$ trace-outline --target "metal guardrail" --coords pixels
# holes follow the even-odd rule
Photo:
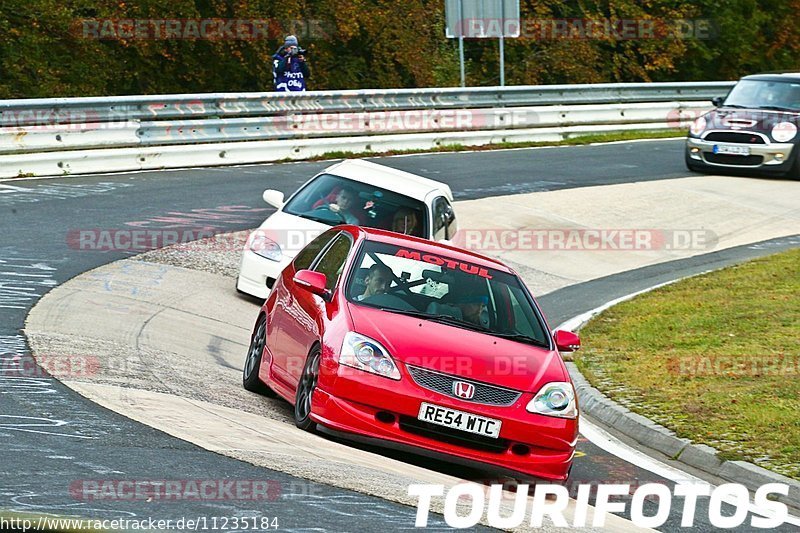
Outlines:
[[[231,154],[241,154],[236,163],[269,161],[318,155],[317,146],[326,146],[329,151],[359,149],[424,149],[453,143],[471,145],[501,142],[560,139],[569,134],[677,127],[709,108],[711,98],[726,94],[735,82],[695,82],[687,83],[652,83],[339,91],[322,91],[299,93],[236,93],[0,100],[0,178],[21,174],[65,173],[99,168],[93,161],[102,157],[118,162],[107,170],[168,167],[207,164],[231,164]],[[178,145],[193,145],[197,160],[188,159]]]
[[[457,88],[340,91],[311,91],[303,93],[227,93],[42,99],[0,100],[0,127],[129,120],[146,120],[187,119],[262,116],[287,113],[346,112],[392,110],[480,108],[527,106],[682,101],[707,101],[728,91],[735,82],[689,82],[685,83],[646,83]]]

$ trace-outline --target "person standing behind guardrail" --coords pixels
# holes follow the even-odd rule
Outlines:
[[[297,38],[293,35],[286,36],[284,43],[273,56],[273,74],[275,90],[280,92],[297,91],[306,91],[306,81],[310,76],[309,68],[305,58],[306,50],[300,48]]]

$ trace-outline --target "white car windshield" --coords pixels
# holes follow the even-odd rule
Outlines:
[[[346,287],[346,295],[350,301],[396,313],[409,315],[545,347],[549,347],[549,339],[544,322],[518,277],[509,273],[445,256],[378,242],[366,241],[359,253]]]
[[[334,226],[346,223],[394,231],[420,237],[428,237],[426,208],[424,203],[398,193],[363,183],[328,174],[322,174],[310,182],[293,196],[284,207],[284,212]]]
[[[761,108],[777,110],[800,111],[800,82],[761,80],[742,80],[732,89],[725,101],[726,106],[753,108]]]

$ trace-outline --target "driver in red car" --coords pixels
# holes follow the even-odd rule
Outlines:
[[[386,293],[392,278],[392,272],[387,266],[375,263],[371,266],[364,280],[366,287],[363,293],[356,298],[359,302],[371,296]]]

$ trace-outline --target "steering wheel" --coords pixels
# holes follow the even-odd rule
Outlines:
[[[330,209],[330,204],[325,205],[321,205],[311,210],[310,213],[318,212],[323,211],[330,213],[337,216],[339,220],[339,222],[346,223],[347,221],[345,217],[341,212]]]

